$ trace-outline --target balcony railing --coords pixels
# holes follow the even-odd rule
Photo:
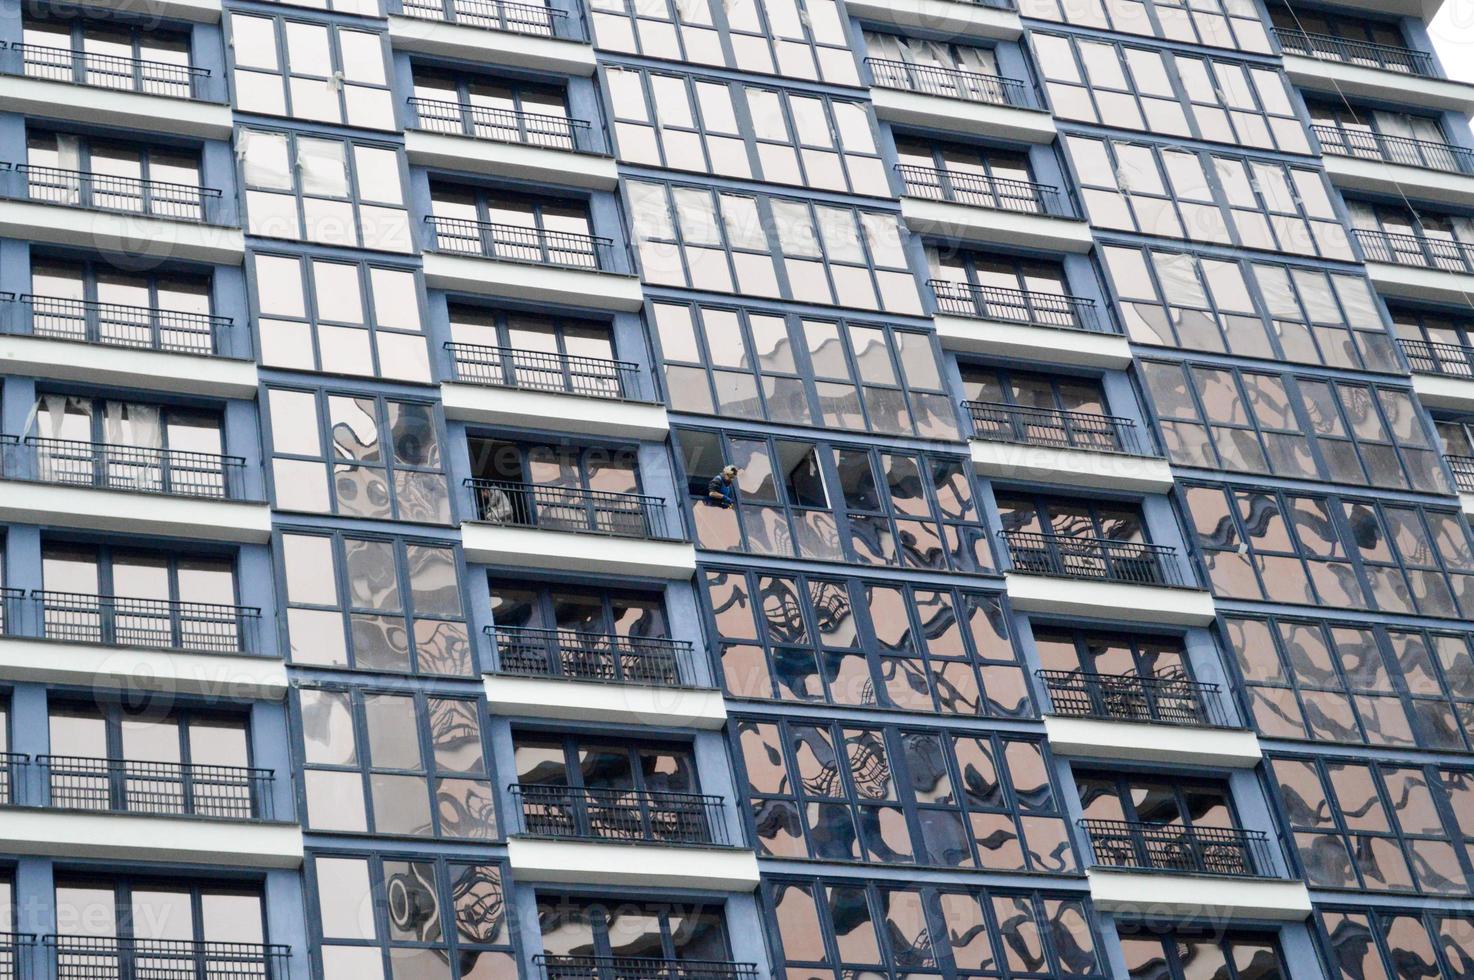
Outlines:
[[[1388,263],[1461,273],[1474,273],[1474,244],[1443,238],[1431,238],[1422,234],[1393,233],[1374,229],[1352,229],[1352,234],[1360,245],[1367,261]]]
[[[526,627],[487,627],[486,631],[496,646],[496,673],[561,677],[573,679],[663,687],[694,687],[693,648],[689,641],[655,637],[624,636],[612,634]]]
[[[34,962],[37,937],[33,934],[0,932],[0,980],[32,980],[38,973]]]
[[[39,755],[35,759],[49,807],[61,809],[198,817],[232,820],[272,820],[273,771],[253,768],[51,755]]]
[[[50,980],[287,980],[291,948],[286,945],[68,935],[46,935],[40,939],[48,960]]]
[[[614,241],[604,237],[453,218],[427,216],[425,220],[433,248],[439,252],[475,255],[501,261],[607,272],[616,272]]]
[[[1209,875],[1239,877],[1276,877],[1268,836],[1262,832],[1231,828],[1195,827],[1085,818],[1079,823],[1088,835],[1095,865],[1159,873]]]
[[[1335,125],[1318,124],[1311,127],[1320,143],[1323,151],[1328,154],[1374,160],[1443,172],[1474,175],[1474,152],[1467,148],[1446,143],[1384,134],[1376,132],[1344,129]]]
[[[534,957],[534,964],[544,980],[757,980],[759,975],[756,964],[714,960],[673,960],[652,958],[585,956],[539,954]]]
[[[633,399],[640,390],[638,365],[633,362],[538,351],[446,342],[444,347],[451,354],[454,380],[465,383],[571,394],[590,397],[624,400]]]
[[[22,441],[6,443],[5,477],[92,488],[238,501],[244,499],[245,460],[241,457],[189,451],[29,436]]]
[[[630,538],[674,540],[668,529],[664,500],[644,494],[586,490],[581,488],[531,484],[470,478],[464,482],[474,495],[478,520],[500,525],[607,535]]]
[[[1030,109],[1039,108],[1029,86],[1018,80],[995,75],[888,59],[868,58],[864,61],[869,68],[874,86],[940,97]]]
[[[1474,493],[1474,457],[1459,455],[1445,455],[1444,458],[1452,473],[1457,490],[1462,493]]]
[[[230,317],[110,303],[101,303],[68,298],[23,294],[18,301],[28,312],[30,332],[34,336],[112,346],[204,355],[217,355],[225,349],[225,332],[234,323]],[[24,332],[14,318],[7,317],[6,328],[12,332]],[[8,300],[15,301],[13,294],[8,294]]]
[[[17,633],[21,626],[23,617],[22,608],[25,602],[26,590],[4,586],[0,591],[0,635],[11,635]]]
[[[406,16],[484,29],[582,42],[589,41],[583,22],[564,11],[541,4],[506,2],[499,0],[405,0],[402,11]]]
[[[1099,317],[1094,300],[1053,293],[974,285],[969,283],[932,279],[927,282],[935,295],[939,312],[967,317],[1104,333],[1113,332],[1110,319]]]
[[[1048,690],[1053,711],[1057,715],[1107,720],[1225,728],[1229,726],[1223,713],[1219,685],[1197,682],[1180,675],[1105,674],[1074,670],[1040,670],[1035,672]]]
[[[29,755],[22,753],[0,752],[0,805],[15,805],[27,802],[26,785],[26,773],[31,763]]]
[[[722,798],[718,796],[672,792],[584,788],[562,785],[514,784],[509,787],[520,823],[519,832],[528,836],[657,844],[727,846]]]
[[[589,122],[555,115],[518,112],[473,104],[411,97],[408,102],[414,113],[419,128],[425,131],[468,136],[479,139],[599,155],[606,153],[602,140]]]
[[[220,190],[193,185],[132,178],[50,167],[0,162],[0,185],[6,198],[115,213],[143,215],[172,220],[213,225],[224,225],[226,208]]]
[[[143,94],[212,102],[224,102],[224,92],[217,77],[207,69],[173,63],[94,53],[79,50],[15,42],[0,43],[0,73]]]
[[[260,609],[231,605],[98,595],[33,589],[27,604],[36,635],[52,640],[155,649],[162,648],[204,653],[253,654],[258,650]]]
[[[1432,374],[1453,377],[1474,378],[1474,347],[1449,343],[1399,339],[1398,343],[1408,360],[1412,371],[1416,373]]]
[[[1075,212],[1058,187],[1031,182],[907,164],[897,164],[896,169],[903,182],[906,195],[989,209],[1066,218],[1075,218]]]
[[[974,438],[1023,445],[1145,456],[1158,455],[1149,431],[1140,429],[1132,419],[1100,414],[1037,408],[994,402],[964,401],[962,405],[972,421]]]
[[[1176,549],[1166,546],[1101,538],[1078,537],[1005,530],[998,532],[1009,554],[1013,572],[1134,584],[1183,588],[1187,586],[1180,568]]]
[[[1284,53],[1414,75],[1436,77],[1431,54],[1403,47],[1355,40],[1335,36],[1277,27],[1272,30]]]

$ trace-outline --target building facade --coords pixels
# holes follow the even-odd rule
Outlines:
[[[1474,977],[1474,140],[1474,87],[1445,78],[1427,36],[1431,0],[653,0],[26,0],[0,16],[0,750],[0,980],[1191,980],[1369,980]]]

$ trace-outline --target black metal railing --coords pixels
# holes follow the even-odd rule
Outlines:
[[[286,945],[68,935],[46,935],[40,939],[48,960],[49,980],[287,980],[291,949]]]
[[[218,604],[110,596],[33,589],[29,602],[37,634],[47,639],[146,648],[167,648],[206,653],[253,653],[257,652],[260,612],[258,608]]]
[[[131,214],[213,225],[226,225],[224,204],[221,190],[193,185],[133,178],[50,167],[0,162],[0,185],[6,198],[116,213]]]
[[[36,935],[30,934],[0,932],[0,980],[31,980],[39,975],[34,961],[36,945]]]
[[[0,73],[144,94],[213,102],[224,102],[224,95],[217,78],[208,69],[173,63],[88,52],[74,49],[15,42],[0,42]]]
[[[31,763],[30,755],[22,753],[0,752],[0,805],[17,805],[29,802],[26,790],[26,774]]]
[[[26,594],[24,589],[4,587],[0,589],[0,635],[13,635],[20,629],[23,617],[22,608],[25,602]]]
[[[936,298],[938,309],[941,313],[977,318],[1093,332],[1113,332],[1112,321],[1099,315],[1094,300],[1047,292],[1028,291],[943,280],[931,279],[927,283]]]
[[[1474,377],[1474,347],[1452,343],[1399,339],[1398,343],[1408,360],[1412,372],[1465,378]]]
[[[1326,154],[1361,158],[1451,173],[1474,174],[1474,150],[1448,143],[1397,136],[1362,130],[1349,130],[1335,125],[1317,124],[1311,127]]]
[[[1428,77],[1437,77],[1431,54],[1399,46],[1387,45],[1280,27],[1272,29],[1284,53]]]
[[[1006,530],[999,532],[1015,572],[1156,586],[1186,587],[1176,549],[1167,546],[1102,538],[1066,536]]]
[[[1039,108],[1030,86],[1018,80],[995,75],[889,59],[865,58],[865,64],[869,67],[874,86],[968,101],[1032,109]]]
[[[905,195],[997,210],[1069,218],[1075,217],[1074,210],[1058,187],[1026,181],[906,164],[896,164],[896,170],[902,179]]]
[[[7,477],[74,486],[229,500],[244,500],[245,461],[242,457],[190,451],[30,436],[6,447],[9,453],[19,453],[23,459],[7,458],[4,473]]]
[[[562,11],[543,4],[507,2],[500,0],[405,0],[402,11],[406,16],[484,29],[582,42],[589,40],[582,20]]]
[[[1230,828],[1154,824],[1085,818],[1079,822],[1088,836],[1095,865],[1163,873],[1218,875],[1240,877],[1276,877],[1269,838],[1263,832]]]
[[[588,121],[553,115],[519,112],[465,103],[411,97],[408,101],[420,129],[432,132],[469,136],[479,139],[600,155],[606,152],[598,132]]]
[[[1443,238],[1433,238],[1423,234],[1393,233],[1375,229],[1352,229],[1352,234],[1360,245],[1367,261],[1389,263],[1463,273],[1474,273],[1474,244]]]
[[[1040,670],[1035,672],[1048,690],[1054,715],[1111,720],[1225,728],[1230,727],[1223,713],[1219,685],[1194,681],[1178,672],[1146,676],[1135,674],[1106,674],[1075,670]]]
[[[225,349],[225,331],[234,323],[230,317],[110,303],[95,302],[68,298],[23,294],[18,301],[28,309],[30,333],[36,336],[113,346],[205,355],[217,355]]]
[[[519,833],[529,836],[641,843],[727,846],[723,799],[718,796],[677,792],[573,787],[564,785],[513,784],[508,788],[514,799]]]
[[[633,362],[529,350],[446,342],[444,347],[451,355],[454,380],[466,383],[564,393],[592,397],[624,400],[633,399],[640,390],[638,365]]]
[[[1157,451],[1149,430],[1142,430],[1132,419],[1101,414],[1038,408],[995,402],[965,401],[961,404],[972,421],[974,438],[1030,446],[1076,449],[1141,456],[1156,456]]]
[[[496,673],[560,677],[582,680],[664,687],[694,687],[693,646],[689,641],[657,637],[628,636],[563,629],[488,626],[484,629],[496,646]]]
[[[616,271],[614,241],[604,237],[453,218],[427,216],[425,220],[433,248],[440,252],[475,255],[503,261],[607,272]]]
[[[565,487],[468,478],[464,484],[472,490],[478,520],[499,525],[610,535],[622,537],[673,540],[669,532],[664,499],[642,494],[587,490],[575,487]]]
[[[40,754],[34,758],[51,808],[202,817],[233,820],[271,820],[273,771],[254,768]]]
[[[759,974],[755,964],[716,960],[671,959],[538,954],[532,959],[543,980],[757,980]]]
[[[1462,493],[1474,493],[1474,457],[1459,455],[1445,455],[1444,458],[1454,478],[1454,482],[1458,491]]]

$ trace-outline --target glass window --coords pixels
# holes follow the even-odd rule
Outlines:
[[[1207,46],[1233,49],[1268,55],[1272,50],[1265,24],[1252,0],[1027,0],[1019,5],[1022,15],[1056,22]]]
[[[1177,931],[1164,935],[1141,928],[1121,930],[1121,943],[1129,977],[1133,980],[1180,980],[1208,976],[1223,980],[1283,980],[1290,975],[1274,934],[1233,932],[1218,936],[1188,931]]]
[[[163,941],[211,943],[231,948],[242,967],[265,973],[274,965],[266,960],[265,902],[260,890],[249,885],[196,884],[181,876],[163,880],[83,876],[73,873],[58,873],[54,883],[57,933],[66,938],[77,937],[86,947],[68,952],[68,956],[85,956],[110,973],[128,969],[118,951],[109,952],[105,941],[93,946],[85,937],[137,939],[145,949],[175,949]]]
[[[267,16],[232,12],[228,19],[231,26],[236,108],[241,112],[392,131],[397,127],[385,65],[385,42],[381,33],[359,27],[302,21],[281,16]],[[376,0],[347,0],[349,8],[373,7],[372,15],[377,15]]]
[[[1467,972],[1474,961],[1474,918],[1442,911],[1394,910],[1381,911],[1354,907],[1321,907],[1316,915],[1316,937],[1326,955],[1334,980],[1367,980],[1418,975],[1455,977]]]

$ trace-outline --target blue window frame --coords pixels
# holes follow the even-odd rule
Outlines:
[[[228,15],[231,61],[236,109],[243,113],[288,117],[298,120],[383,130],[396,130],[392,88],[386,67],[387,39],[381,31],[366,30],[367,25],[324,23],[301,11],[277,16],[232,11]]]
[[[1363,977],[1435,976],[1446,977],[1467,976],[1474,967],[1474,918],[1445,910],[1391,909],[1380,910],[1366,907],[1317,905],[1314,933],[1330,968],[1330,975],[1347,980]]]
[[[1285,980],[1290,974],[1275,933],[1236,931],[1218,934],[1180,929],[1164,934],[1146,927],[1136,929],[1120,928],[1120,937],[1129,980],[1188,980],[1192,978],[1210,976],[1218,980]]]
[[[1196,0],[1187,6],[1172,0],[1130,0],[1124,3],[1089,0],[1083,3],[1070,0],[1025,0],[1020,5],[1022,15],[1051,21],[1207,46],[1234,49],[1267,55],[1273,50],[1265,25],[1256,5],[1246,0]]]

